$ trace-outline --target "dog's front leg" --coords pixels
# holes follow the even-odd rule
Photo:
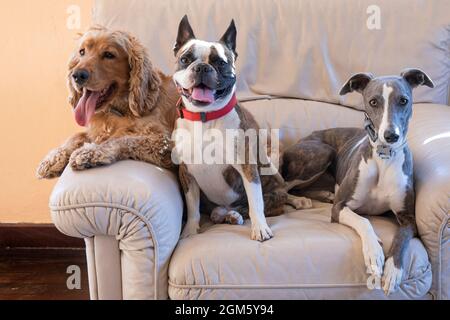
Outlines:
[[[87,133],[77,133],[66,141],[63,145],[49,152],[45,158],[41,162],[38,167],[36,174],[39,179],[49,179],[59,177],[62,173],[69,162],[70,157],[73,152],[77,149],[81,147],[84,143],[88,141]]]
[[[415,198],[414,192],[410,190],[407,195],[404,208],[407,209],[395,212],[398,221],[400,225],[394,237],[393,242],[387,257],[382,281],[385,294],[388,295],[398,290],[402,280],[403,272],[403,258],[410,241],[413,237],[417,235],[417,227],[414,214]]]
[[[249,214],[252,225],[251,240],[265,241],[273,237],[273,233],[267,224],[264,212],[264,203],[261,183],[257,165],[251,165],[246,164],[242,165],[235,165],[233,166],[239,173],[243,181],[245,191],[247,195],[249,208]]]
[[[363,255],[367,273],[376,277],[375,288],[379,289],[381,288],[379,280],[381,279],[384,263],[384,255],[383,250],[380,244],[380,241],[375,232],[369,220],[352,211],[343,201],[335,203],[332,209],[333,221],[347,226],[355,230],[361,239],[363,252]]]
[[[95,167],[111,164],[118,161],[128,159],[147,162],[165,168],[170,169],[174,167],[171,157],[172,143],[166,135],[162,134],[156,134],[149,136],[126,136],[109,140],[100,144],[86,144],[81,148],[75,151],[70,158],[70,165],[75,170],[83,170]]]
[[[187,222],[183,230],[181,237],[184,238],[197,234],[199,229],[200,217],[200,189],[198,184],[194,177],[189,173],[185,164],[181,163],[179,167],[179,178],[185,197],[188,214],[187,218]]]
[[[406,224],[400,226],[396,233],[387,259],[385,265],[382,281],[383,285],[383,289],[386,295],[389,295],[394,292],[398,290],[402,280],[403,274],[403,257],[410,240],[413,238],[416,233],[416,227],[414,222],[409,222]]]

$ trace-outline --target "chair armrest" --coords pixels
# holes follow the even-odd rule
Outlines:
[[[414,157],[414,164],[416,199],[416,219],[420,236],[427,250],[433,268],[433,285],[431,291],[436,299],[450,299],[450,225],[449,221],[450,197],[450,106],[431,104],[418,104],[413,106],[414,112],[408,141]]]
[[[79,172],[75,172],[67,167],[54,189],[50,201],[52,219],[57,228],[66,235],[82,238],[91,238],[109,236],[117,239],[120,252],[118,263],[122,272],[120,281],[122,290],[121,296],[125,299],[167,299],[167,270],[170,257],[179,239],[181,228],[183,209],[183,203],[176,177],[170,172],[146,163],[134,161],[122,161],[113,165]]]

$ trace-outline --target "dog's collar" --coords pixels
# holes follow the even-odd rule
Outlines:
[[[370,139],[374,144],[378,139],[378,135],[375,129],[375,127],[372,121],[369,116],[365,111],[364,113],[365,117],[364,124],[364,128],[368,134]]]
[[[111,108],[110,108],[109,112],[115,115],[120,117],[124,117],[124,114],[120,111],[117,109],[113,107]]]
[[[395,148],[392,147],[388,145],[380,144],[376,145],[376,152],[379,157],[384,160],[388,160],[396,156],[398,150],[399,150],[403,149],[407,142],[405,141],[399,146]]]
[[[178,113],[178,116],[182,119],[186,119],[192,121],[200,121],[204,123],[209,121],[218,119],[226,115],[232,111],[236,105],[237,101],[236,94],[233,94],[229,102],[221,109],[209,112],[193,112],[189,111],[185,108],[183,104],[182,97],[180,97],[176,105]]]

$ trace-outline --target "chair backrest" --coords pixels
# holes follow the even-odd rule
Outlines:
[[[235,19],[238,30],[238,89],[240,98],[255,98],[266,95],[297,98],[336,103],[359,108],[362,99],[356,94],[340,97],[338,93],[341,86],[355,72],[371,72],[377,75],[399,74],[402,69],[409,67],[421,67],[436,83],[435,89],[420,88],[415,91],[415,102],[429,102],[447,104],[449,96],[450,60],[450,0],[355,0],[351,1],[321,0],[217,0],[213,1],[197,0],[95,0],[94,21],[107,27],[125,29],[135,34],[147,46],[153,62],[166,73],[172,73],[174,66],[173,47],[179,22],[184,14],[188,15],[197,37],[209,40],[218,40],[232,19]]]

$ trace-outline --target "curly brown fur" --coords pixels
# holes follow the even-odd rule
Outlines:
[[[88,123],[86,132],[72,137],[63,145],[49,153],[39,166],[37,172],[38,178],[51,178],[58,177],[69,163],[75,171],[113,163],[119,160],[132,159],[148,162],[166,168],[173,168],[170,152],[172,145],[169,140],[176,118],[176,102],[178,94],[171,78],[153,67],[145,48],[137,39],[128,33],[120,31],[111,31],[101,27],[93,27],[80,38],[79,44],[70,60],[68,77],[69,101],[74,111],[85,91],[102,92],[111,87],[111,93],[106,96],[105,101],[101,100],[96,107],[95,112]],[[73,74],[78,70],[89,70],[89,80],[82,85],[77,84]],[[107,58],[107,52],[113,55]]]
[[[60,176],[68,163],[71,155],[74,151],[83,146],[83,145],[87,140],[87,133],[77,133],[66,141],[62,146],[51,151],[41,162],[37,170],[38,177],[43,178],[51,179]]]

